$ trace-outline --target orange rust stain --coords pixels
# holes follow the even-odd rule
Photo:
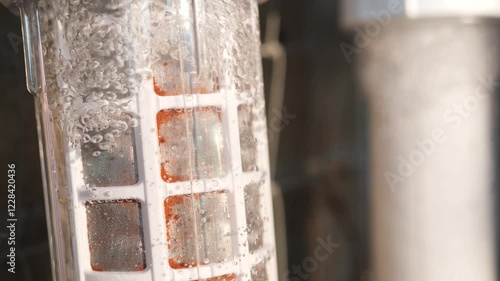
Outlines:
[[[188,268],[196,266],[196,263],[192,263],[190,264],[186,263],[182,263],[177,261],[174,259],[169,259],[169,264],[172,269],[179,269]]]
[[[174,207],[180,204],[184,204],[191,197],[188,195],[181,195],[179,196],[174,196],[166,198],[164,202],[165,215],[166,221],[167,230],[167,234],[168,250],[172,249],[172,245],[171,242],[172,238],[170,226],[179,222],[179,216],[174,213]],[[169,263],[170,267],[174,269],[178,269],[192,267],[196,265],[196,263],[190,263],[192,264],[184,263],[180,262],[173,258],[169,258]]]
[[[153,76],[153,80],[154,90],[157,95],[162,96],[169,96],[180,95],[181,93],[177,86],[174,86],[173,89],[164,89],[158,85],[157,81],[155,76]],[[208,88],[202,86],[194,87],[193,90],[193,94],[206,94],[213,93],[219,90],[220,89],[219,78],[217,77],[216,76],[213,87],[212,89],[206,89]],[[168,67],[168,63],[166,62],[162,64],[164,67]]]
[[[194,93],[199,94],[208,94],[213,92],[214,91],[210,91],[205,87],[200,87],[198,88],[194,88],[193,91]]]
[[[174,196],[166,198],[164,202],[165,214],[167,225],[167,236],[170,231],[168,226],[172,223],[177,222],[179,218],[178,216],[174,214],[173,207],[183,203],[187,200],[186,195],[183,195],[179,196]],[[170,240],[170,237],[166,237]]]
[[[180,204],[184,204],[187,200],[191,200],[192,196],[196,201],[200,198],[200,194],[188,194],[186,195],[172,196],[165,199],[164,204],[166,221],[167,223],[167,236],[169,232],[169,228],[168,228],[171,223],[175,223],[179,221],[179,217],[178,215],[174,213],[173,207],[174,207]],[[168,236],[167,238],[170,240]],[[222,193],[224,192],[223,190]]]
[[[168,137],[161,134],[161,126],[166,125],[174,119],[179,117],[187,113],[191,118],[193,110],[200,112],[202,111],[207,112],[213,111],[215,109],[219,120],[222,120],[222,113],[220,107],[197,107],[191,110],[189,109],[178,109],[160,110],[156,116],[159,146],[168,142]],[[169,163],[168,159],[162,159],[162,164],[160,165],[161,173],[161,177],[165,182],[169,183],[173,183],[181,181],[186,181],[190,178],[186,176],[170,175],[166,168],[166,163]]]
[[[181,196],[174,196],[166,198],[164,202],[164,208],[166,221],[167,231],[167,235],[168,247],[170,250],[172,246],[170,241],[171,241],[170,225],[174,223],[177,223],[179,219],[179,216],[175,214],[174,213],[173,207],[178,205],[184,203],[186,199],[186,198],[185,194]]]
[[[97,266],[93,264],[91,264],[91,267],[93,271],[102,272],[106,271],[104,267]]]
[[[157,114],[156,118],[157,120],[157,129],[158,135],[159,145],[165,144],[168,140],[168,137],[161,135],[161,126],[168,124],[171,120],[185,113],[183,111],[179,112],[175,110],[160,110]],[[161,177],[165,182],[170,183],[186,180],[179,176],[170,175],[165,167],[168,160],[165,159],[161,166],[160,165],[161,171]]]
[[[165,199],[164,204],[166,222],[167,230],[167,240],[168,250],[172,249],[172,243],[171,245],[172,236],[170,226],[175,224],[179,222],[179,216],[174,213],[174,207],[180,204],[185,204],[190,199],[199,200],[201,194],[188,194],[186,195],[172,196]],[[172,269],[181,269],[186,268],[193,267],[197,265],[197,263],[188,263],[182,262],[174,258],[169,258],[169,264]],[[200,265],[204,265],[209,264],[206,262],[200,260]],[[216,191],[215,194],[224,193],[224,191]],[[219,280],[218,278],[213,280]],[[230,279],[228,280],[234,280]]]
[[[156,79],[157,78],[153,77],[153,81],[154,89],[155,93],[159,96],[168,96],[179,95],[179,93],[180,93],[178,89],[170,90],[165,90],[163,89],[157,84]]]
[[[229,275],[225,275],[217,277],[209,278],[210,279],[205,279],[195,280],[198,281],[234,281],[236,277],[236,275],[235,274],[231,274]]]

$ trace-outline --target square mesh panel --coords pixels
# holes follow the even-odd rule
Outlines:
[[[257,143],[253,133],[253,123],[252,106],[248,105],[240,105],[238,108],[238,119],[240,138],[241,155],[242,169],[245,172],[249,172],[257,169]]]
[[[139,202],[131,200],[124,201],[107,201],[103,202],[93,201],[86,202],[88,234],[90,252],[90,260],[91,266],[94,271],[140,271],[146,268],[145,260],[141,213],[141,206]]]
[[[81,144],[81,149],[83,169],[84,179],[85,184],[95,187],[124,186],[128,186],[136,184],[139,179],[136,158],[135,138],[132,129],[118,135],[115,133],[113,127],[99,132],[92,132],[88,134],[99,135],[103,138],[100,143],[96,143],[89,141]],[[103,137],[112,137],[116,146],[115,148],[109,148],[102,149],[98,146],[107,142]]]
[[[196,242],[198,241],[199,264],[205,265],[206,264],[219,263],[227,260],[232,254],[231,225],[228,201],[228,194],[225,192],[212,192],[190,195],[184,195],[168,197],[165,201],[165,212],[167,223],[167,236],[169,252],[169,264],[174,269],[191,267],[197,265],[197,253]]]
[[[220,108],[216,107],[199,107],[188,111],[180,110],[163,110],[157,113],[157,122],[159,137],[161,168],[161,175],[163,180],[170,183],[174,182],[190,180],[191,173],[194,179],[202,179],[219,177],[224,175],[225,171],[225,150],[222,130],[222,126]],[[193,160],[190,162],[190,154]]]
[[[248,241],[250,253],[263,247],[263,243],[264,225],[260,211],[262,208],[261,196],[262,198],[261,189],[261,183],[252,183],[244,187],[245,204],[246,216]]]

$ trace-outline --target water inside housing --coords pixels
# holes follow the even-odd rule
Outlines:
[[[41,0],[38,5],[44,66],[45,87],[37,101],[46,157],[49,224],[53,236],[54,279],[58,281],[171,280],[277,280],[264,103],[260,62],[257,5],[254,0],[153,0],[101,1]]]
[[[200,107],[196,108],[191,108],[185,111],[181,109],[160,110],[157,114],[157,124],[159,137],[161,168],[161,174],[164,181],[169,182],[185,181],[191,178],[198,180],[199,179],[215,178],[224,176],[225,170],[225,149],[222,131],[221,114],[220,108],[216,107]],[[191,139],[187,137],[189,131],[192,135]],[[191,158],[191,154],[193,163],[190,164]]]
[[[169,263],[172,268],[185,268],[194,266],[198,264],[207,264],[220,263],[229,259],[232,255],[231,219],[228,202],[228,196],[226,192],[220,191],[219,192],[205,193],[190,195],[184,195],[168,197],[165,201],[165,211],[167,230],[167,241],[170,254]]]
[[[81,151],[83,166],[84,180],[87,185],[95,187],[124,186],[135,185],[138,181],[138,173],[136,160],[135,137],[133,130],[128,130],[122,133],[112,128],[108,128],[97,132],[89,132],[98,135],[103,135],[102,139],[113,140],[112,148],[103,147],[103,140],[99,143],[95,140],[90,139],[85,141],[81,146]]]
[[[250,252],[254,252],[262,247],[264,243],[263,237],[264,233],[264,224],[261,213],[262,207],[262,195],[261,191],[262,187],[262,183],[251,183],[244,187],[244,191],[246,219],[248,231],[248,243]]]
[[[142,271],[146,266],[145,261],[143,235],[140,203],[136,201],[129,200],[125,201],[103,201],[105,202],[92,201],[86,202],[88,230],[91,266],[94,271]]]
[[[252,268],[251,275],[251,281],[264,281],[268,280],[268,276],[267,272],[266,263],[262,262],[263,263],[258,264]]]
[[[238,107],[238,115],[240,138],[240,146],[241,152],[242,170],[248,172],[252,170],[257,169],[257,143],[253,133],[253,114],[252,106],[243,104]]]

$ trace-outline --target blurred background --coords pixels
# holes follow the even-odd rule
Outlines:
[[[347,9],[337,0],[270,0],[260,6],[263,58],[271,156],[273,171],[280,280],[353,281],[423,280],[428,281],[496,281],[495,203],[496,193],[497,119],[496,101],[500,28],[492,19],[477,20],[466,12],[464,17],[433,17],[422,21],[395,19],[396,5],[369,9],[359,17],[382,17],[374,29],[365,25],[369,20],[354,23],[341,19]],[[19,271],[13,280],[50,280],[49,255],[33,97],[26,91],[20,20],[6,8],[0,5],[0,114],[4,129],[0,142],[1,165],[14,162],[17,166],[18,228],[17,232]],[[479,92],[492,93],[491,97],[471,110],[467,95]],[[326,257],[317,259],[316,248],[333,243]],[[6,230],[0,230],[0,249],[5,250]],[[0,276],[6,272],[6,262],[2,260]],[[458,128],[454,138],[447,125]],[[5,200],[1,200],[0,207],[4,211]],[[2,189],[2,198],[6,198],[7,191]],[[4,220],[6,215],[2,210],[0,220]]]

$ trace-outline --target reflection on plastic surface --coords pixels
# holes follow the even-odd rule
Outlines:
[[[232,255],[231,238],[231,225],[228,201],[228,194],[225,192],[214,192],[210,193],[205,193],[189,195],[184,195],[168,197],[165,201],[165,211],[167,227],[167,235],[169,254],[169,264],[174,269],[191,267],[197,265],[197,251],[199,255],[199,264],[206,264],[219,263],[228,259]],[[198,243],[198,249],[195,248]],[[194,234],[197,233],[198,237]]]
[[[193,179],[202,179],[219,177],[224,175],[225,171],[225,151],[223,138],[220,108],[216,107],[199,107],[194,109],[182,110],[161,110],[157,115],[157,123],[159,135],[161,168],[161,175],[163,180],[168,183],[189,180],[192,172]],[[191,154],[193,157],[193,170],[190,171],[191,167],[189,158]]]
[[[90,253],[90,260],[91,266],[94,271],[140,271],[146,268],[145,260],[141,214],[141,207],[139,202],[132,200],[122,200],[118,201],[86,201],[88,234]]]

